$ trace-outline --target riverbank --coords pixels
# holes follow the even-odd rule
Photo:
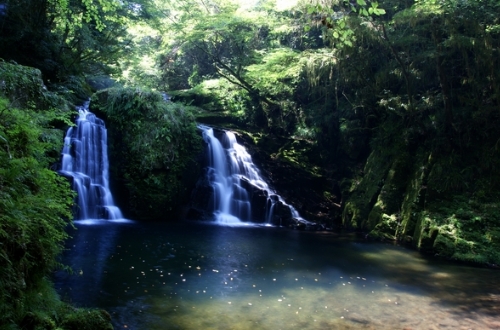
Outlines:
[[[96,329],[107,330],[111,328],[109,316],[104,311],[75,308],[60,300],[48,278],[53,270],[62,267],[58,258],[64,247],[65,240],[69,237],[66,231],[71,224],[74,193],[66,179],[55,172],[62,148],[64,131],[70,123],[74,113],[69,103],[63,98],[45,89],[39,70],[0,61],[0,279],[0,329]]]

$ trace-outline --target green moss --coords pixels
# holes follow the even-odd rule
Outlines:
[[[63,330],[95,330],[111,330],[113,328],[109,314],[103,310],[87,309],[83,309],[75,308],[61,301],[58,296],[51,283],[47,279],[42,279],[31,285],[19,299],[9,319],[4,314],[0,328],[4,329]]]
[[[498,246],[499,244],[500,246],[500,228],[494,228],[486,231],[485,235],[486,239],[492,243],[493,244]]]
[[[400,174],[407,172],[408,163],[407,154],[403,153],[397,156],[383,181],[383,185],[377,197],[377,201],[368,215],[367,221],[363,224],[363,228],[370,230],[374,228],[378,223],[384,221],[382,214],[398,214],[401,209],[402,198],[404,189],[406,183],[404,175]],[[396,233],[392,233],[393,236]]]
[[[489,264],[489,258],[481,254],[469,253],[461,253],[457,252],[452,255],[452,259],[463,262],[472,263],[482,265]]]
[[[8,97],[14,107],[29,108],[35,108],[39,110],[46,110],[56,106],[59,110],[66,111],[70,109],[69,104],[65,99],[52,92],[48,91],[43,82],[41,71],[35,68],[5,62],[0,58],[0,93]]]
[[[367,220],[371,210],[377,201],[380,192],[392,162],[386,158],[380,153],[373,151],[370,155],[360,176],[352,179],[349,191],[342,192],[344,196],[348,196],[348,201],[345,206],[342,216],[342,221],[343,225],[349,228],[370,229],[367,225]]]
[[[40,312],[29,312],[24,316],[22,323],[22,327],[25,328],[39,330],[51,330],[57,328],[55,321],[51,319],[48,315]]]
[[[455,246],[453,238],[452,238],[447,235],[439,232],[433,244],[433,248],[436,253],[441,256],[447,257],[451,257],[455,252]]]
[[[350,181],[345,180],[343,186],[347,199],[343,212],[343,223],[345,227],[368,230],[368,237],[379,239],[397,239],[410,242],[421,251],[457,260],[485,264],[498,264],[500,247],[500,217],[499,206],[496,202],[498,196],[493,192],[488,198],[484,193],[474,197],[472,193],[460,192],[464,182],[457,183],[460,177],[464,179],[470,175],[466,171],[459,173],[457,165],[462,162],[459,155],[442,153],[436,156],[427,149],[419,146],[411,157],[401,143],[389,146],[375,144],[362,172],[354,174]],[[395,215],[397,222],[388,221],[388,215]],[[454,187],[459,190],[454,194],[448,193]],[[453,170],[447,171],[446,166],[455,166]],[[481,181],[483,191],[485,182]]]
[[[380,213],[378,217],[379,219],[377,224],[374,229],[369,232],[368,237],[375,239],[386,240],[395,240],[396,238],[395,233],[396,235],[396,230],[399,225],[397,215],[389,215]]]
[[[420,233],[418,228],[420,219],[420,213],[425,206],[426,196],[426,179],[429,167],[433,158],[431,153],[421,152],[415,158],[411,171],[409,171],[410,175],[407,180],[403,201],[401,205],[401,225],[398,229],[397,236],[404,236],[409,235],[414,237],[415,241],[419,240]]]
[[[415,247],[422,251],[427,252],[432,252],[434,242],[438,233],[438,229],[435,225],[434,221],[430,218],[426,212],[422,212],[417,214],[416,215],[416,224],[414,233],[413,238],[413,243]]]
[[[63,317],[60,325],[63,329],[68,330],[112,330],[113,328],[110,315],[105,311],[101,310],[81,309],[76,309],[72,312],[67,314]]]
[[[361,213],[361,211],[357,208],[356,204],[350,201],[345,204],[342,215],[342,224],[345,228],[352,229],[356,229],[358,228],[358,224],[356,220],[359,218],[359,213]]]
[[[317,166],[310,165],[314,162],[311,160],[317,157],[317,146],[314,142],[300,139],[302,140],[291,138],[285,141],[274,156],[277,159],[281,159],[286,161],[294,167],[299,168],[308,172],[312,175],[319,178],[322,174],[322,170]]]
[[[496,208],[476,203],[461,196],[457,196],[448,202],[444,201],[429,206],[430,211],[418,212],[416,217],[418,223],[414,238],[414,243],[416,247],[423,251],[460,261],[484,264],[500,264],[499,224],[496,219]]]
[[[460,238],[456,238],[455,243],[455,250],[456,250],[455,254],[466,254],[473,253],[474,247],[474,242],[465,240],[465,239]]]
[[[98,92],[92,98],[91,109],[102,113],[107,118],[110,162],[110,177],[118,187],[116,197],[118,203],[128,216],[141,220],[164,220],[179,211],[182,204],[186,202],[201,170],[196,167],[195,160],[202,147],[201,135],[197,129],[193,114],[194,108],[171,102],[165,102],[160,93],[140,88],[112,88]]]
[[[383,204],[379,199],[370,212],[368,216],[367,221],[365,224],[364,228],[368,230],[370,230],[382,223],[383,219]]]

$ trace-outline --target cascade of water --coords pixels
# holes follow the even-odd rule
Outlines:
[[[112,220],[124,218],[119,208],[114,205],[113,198],[109,188],[108,175],[109,165],[107,151],[107,132],[105,126],[104,121],[98,118],[92,113],[88,111],[89,102],[86,102],[83,106],[78,108],[79,112],[79,117],[76,121],[76,126],[68,129],[64,142],[64,147],[62,153],[62,168],[60,172],[63,176],[71,177],[73,182],[73,188],[77,193],[77,203],[78,207],[75,212],[75,220],[96,219],[108,219]]]
[[[217,223],[236,223],[253,220],[251,200],[251,191],[259,191],[264,193],[267,200],[265,204],[265,223],[272,223],[275,207],[278,202],[289,208],[292,218],[303,220],[296,209],[284,201],[282,197],[278,195],[272,190],[261,176],[250,155],[243,146],[238,143],[233,132],[225,131],[221,139],[215,137],[213,129],[207,126],[199,125],[203,133],[204,140],[208,145],[208,157],[209,165],[207,175],[214,194],[214,213]]]

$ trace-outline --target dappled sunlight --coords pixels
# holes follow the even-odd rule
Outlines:
[[[296,5],[298,1],[296,0],[277,0],[276,2],[275,9],[279,11],[288,10],[292,8]],[[253,9],[259,2],[258,0],[239,0],[235,1],[239,4],[241,12],[242,11],[248,11]]]
[[[167,328],[190,329],[314,329],[488,329],[500,324],[500,283],[495,271],[434,262],[398,246],[370,243],[340,236],[287,230],[278,228],[217,226],[190,222],[181,224],[142,224],[120,225],[105,264],[100,266],[98,283],[88,276],[67,277],[58,282],[69,281],[66,285],[71,290],[62,290],[63,296],[77,303],[91,302],[110,311],[116,329],[163,329]],[[76,269],[83,269],[87,275],[97,262],[93,253],[86,253],[67,261]],[[97,237],[102,226],[79,226],[78,234],[83,238]],[[96,242],[85,239],[77,247],[84,252]],[[109,238],[103,237],[104,242],[110,242]],[[78,281],[92,281],[86,284]]]
[[[422,271],[430,271],[429,266],[427,260],[422,258],[418,259],[413,259],[408,257],[408,253],[411,253],[411,251],[401,249],[397,249],[391,246],[387,246],[387,248],[379,247],[375,250],[370,249],[365,251],[359,249],[357,250],[359,257],[365,259],[370,262],[379,263],[384,267],[396,267],[400,270],[402,269],[421,272]],[[363,249],[370,248],[364,245]]]
[[[306,279],[300,274],[286,274],[291,278],[302,279],[295,283],[279,284],[280,278],[272,285],[253,284],[236,292],[222,296],[214,296],[201,291],[192,292],[185,295],[173,295],[166,290],[162,295],[147,301],[147,305],[151,306],[150,312],[161,320],[160,324],[165,324],[184,329],[247,329],[251,328],[266,329],[314,329],[337,328],[400,329],[404,328],[421,329],[428,329],[435,325],[450,328],[464,326],[475,327],[480,326],[479,322],[460,317],[445,306],[440,304],[438,299],[408,292],[394,288],[390,285],[360,277],[348,277],[330,278],[320,281],[316,279]],[[160,325],[153,329],[161,329]]]

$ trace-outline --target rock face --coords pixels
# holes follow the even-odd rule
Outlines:
[[[268,206],[268,199],[269,197],[267,191],[258,187],[250,182],[247,178],[242,177],[240,180],[241,186],[247,193],[248,195],[251,207],[251,222],[264,223],[266,220],[266,213]]]
[[[250,155],[246,152],[245,148],[237,143],[234,134],[222,131],[217,131],[210,128],[202,128],[204,136],[206,158],[203,162],[204,172],[192,194],[190,209],[187,214],[188,218],[195,219],[217,219],[220,214],[229,215],[244,222],[262,223],[279,226],[287,226],[298,227],[299,222],[305,227],[309,222],[301,218],[296,210],[285,202],[283,198],[270,189],[265,180],[260,176],[260,172],[253,163]]]
[[[294,226],[298,221],[293,219],[290,208],[279,200],[278,195],[269,195],[267,191],[252,184],[246,179],[242,179],[242,186],[247,192],[251,206],[251,216],[249,221],[255,223],[267,223],[278,226]],[[188,219],[195,220],[201,219],[204,220],[210,220],[214,218],[215,206],[215,191],[208,180],[206,176],[202,176],[198,182],[192,194],[191,202],[187,215]],[[269,216],[271,203],[274,203],[273,212],[272,216]]]
[[[247,192],[252,205],[252,222],[261,222],[303,230],[343,229],[362,232],[368,238],[379,240],[396,240],[410,245],[421,251],[448,258],[483,264],[496,265],[500,263],[500,255],[495,249],[500,243],[500,232],[496,223],[498,202],[480,203],[473,199],[457,194],[452,200],[443,196],[443,178],[446,158],[431,152],[422,146],[411,150],[401,149],[389,153],[381,146],[375,146],[367,156],[350,165],[350,171],[334,172],[326,178],[324,169],[316,171],[307,168],[315,155],[304,146],[306,142],[297,143],[288,138],[281,138],[261,133],[249,133],[238,131],[239,142],[245,147],[269,184],[276,189],[286,202],[296,207],[300,214],[313,223],[294,217],[289,208],[276,196],[244,179],[239,182]],[[191,213],[199,217],[202,213],[206,219],[213,218],[213,188],[202,179],[198,184]],[[271,202],[275,202],[272,216],[268,217],[267,208]],[[485,237],[484,244],[477,237]]]
[[[272,187],[276,189],[286,202],[294,206],[303,218],[317,223],[321,223],[327,228],[338,228],[340,216],[340,205],[342,198],[340,190],[332,176],[326,176],[323,170],[310,164],[312,159],[316,159],[319,155],[306,140],[298,142],[291,138],[268,135],[257,133],[253,135],[243,132],[239,135],[242,144],[246,147],[257,165]],[[293,157],[299,157],[304,162],[299,162]]]

